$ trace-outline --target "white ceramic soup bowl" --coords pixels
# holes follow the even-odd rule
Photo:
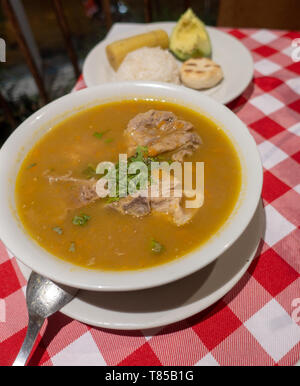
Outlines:
[[[259,203],[263,178],[261,162],[256,145],[247,128],[236,115],[223,105],[200,93],[180,86],[150,82],[126,82],[103,85],[87,89],[67,95],[47,105],[34,114],[18,127],[3,146],[0,152],[0,238],[9,250],[13,254],[23,263],[34,271],[60,283],[78,288],[97,291],[124,291],[148,288],[168,283],[190,274],[204,267],[216,259],[237,240],[251,220]],[[186,106],[207,116],[217,123],[228,135],[235,147],[239,155],[242,167],[242,188],[235,208],[230,217],[218,232],[214,235],[202,246],[181,258],[162,265],[142,270],[133,271],[113,272],[90,270],[73,265],[58,258],[49,253],[34,241],[23,227],[16,210],[15,195],[15,186],[17,174],[24,159],[28,152],[40,138],[55,125],[69,116],[92,106],[112,101],[119,101],[132,98],[144,99],[146,98],[164,100]]]

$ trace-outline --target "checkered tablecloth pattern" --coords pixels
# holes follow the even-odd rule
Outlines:
[[[248,89],[229,106],[248,126],[257,143],[263,161],[264,175],[263,199],[267,225],[260,255],[254,261],[244,277],[229,294],[209,309],[195,316],[176,324],[151,331],[117,332],[91,327],[73,320],[59,313],[50,318],[42,332],[30,365],[220,365],[293,365],[299,360],[300,352],[300,200],[300,62],[294,62],[291,57],[294,39],[300,38],[300,33],[283,31],[239,29],[222,29],[241,41],[252,52],[255,63],[255,77]],[[0,242],[0,365],[11,365],[25,336],[27,324],[27,315],[24,293],[26,284],[14,257],[10,256],[4,246]],[[75,89],[85,88],[84,80],[80,79]]]

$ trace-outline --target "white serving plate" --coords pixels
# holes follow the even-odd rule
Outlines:
[[[213,60],[222,66],[224,74],[224,80],[217,86],[208,90],[197,92],[210,96],[221,103],[226,104],[238,97],[247,87],[253,78],[254,70],[253,60],[251,55],[247,48],[234,37],[212,27],[207,27],[212,44],[213,52]],[[112,42],[138,34],[157,29],[163,29],[170,35],[175,25],[172,21],[162,23],[140,24],[132,24],[126,25],[125,32],[117,34],[115,33],[100,42],[88,55],[84,63],[83,70],[83,74],[86,85],[90,87],[112,82],[114,71],[108,62],[105,50],[106,46]],[[179,66],[183,63],[178,61]]]
[[[205,309],[216,302],[235,286],[245,273],[255,256],[265,229],[265,219],[262,205],[260,205],[254,217],[243,234],[232,247],[213,263],[200,271],[185,278],[167,285],[151,289],[131,292],[101,292],[80,291],[77,297],[61,311],[65,315],[93,326],[121,330],[136,330],[154,328],[180,321]],[[19,262],[20,268],[27,280],[31,271]],[[150,330],[149,335],[153,334]]]

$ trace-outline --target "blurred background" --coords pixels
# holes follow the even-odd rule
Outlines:
[[[295,30],[300,30],[300,0],[151,0],[1,0],[0,17],[0,37],[6,41],[6,63],[0,63],[0,146],[16,126],[46,102],[57,98],[71,91],[80,75],[83,61],[87,54],[106,34],[113,23],[124,22],[177,21],[180,16],[188,7],[192,7],[196,14],[208,25],[249,28],[265,28]]]

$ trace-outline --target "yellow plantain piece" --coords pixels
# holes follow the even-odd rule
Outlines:
[[[127,55],[128,53],[136,50],[143,47],[160,47],[163,49],[167,49],[169,46],[169,38],[167,33],[163,30],[153,30],[152,32],[137,35],[111,43],[111,44],[106,47],[106,51],[109,62],[115,71],[117,71],[120,65]]]

